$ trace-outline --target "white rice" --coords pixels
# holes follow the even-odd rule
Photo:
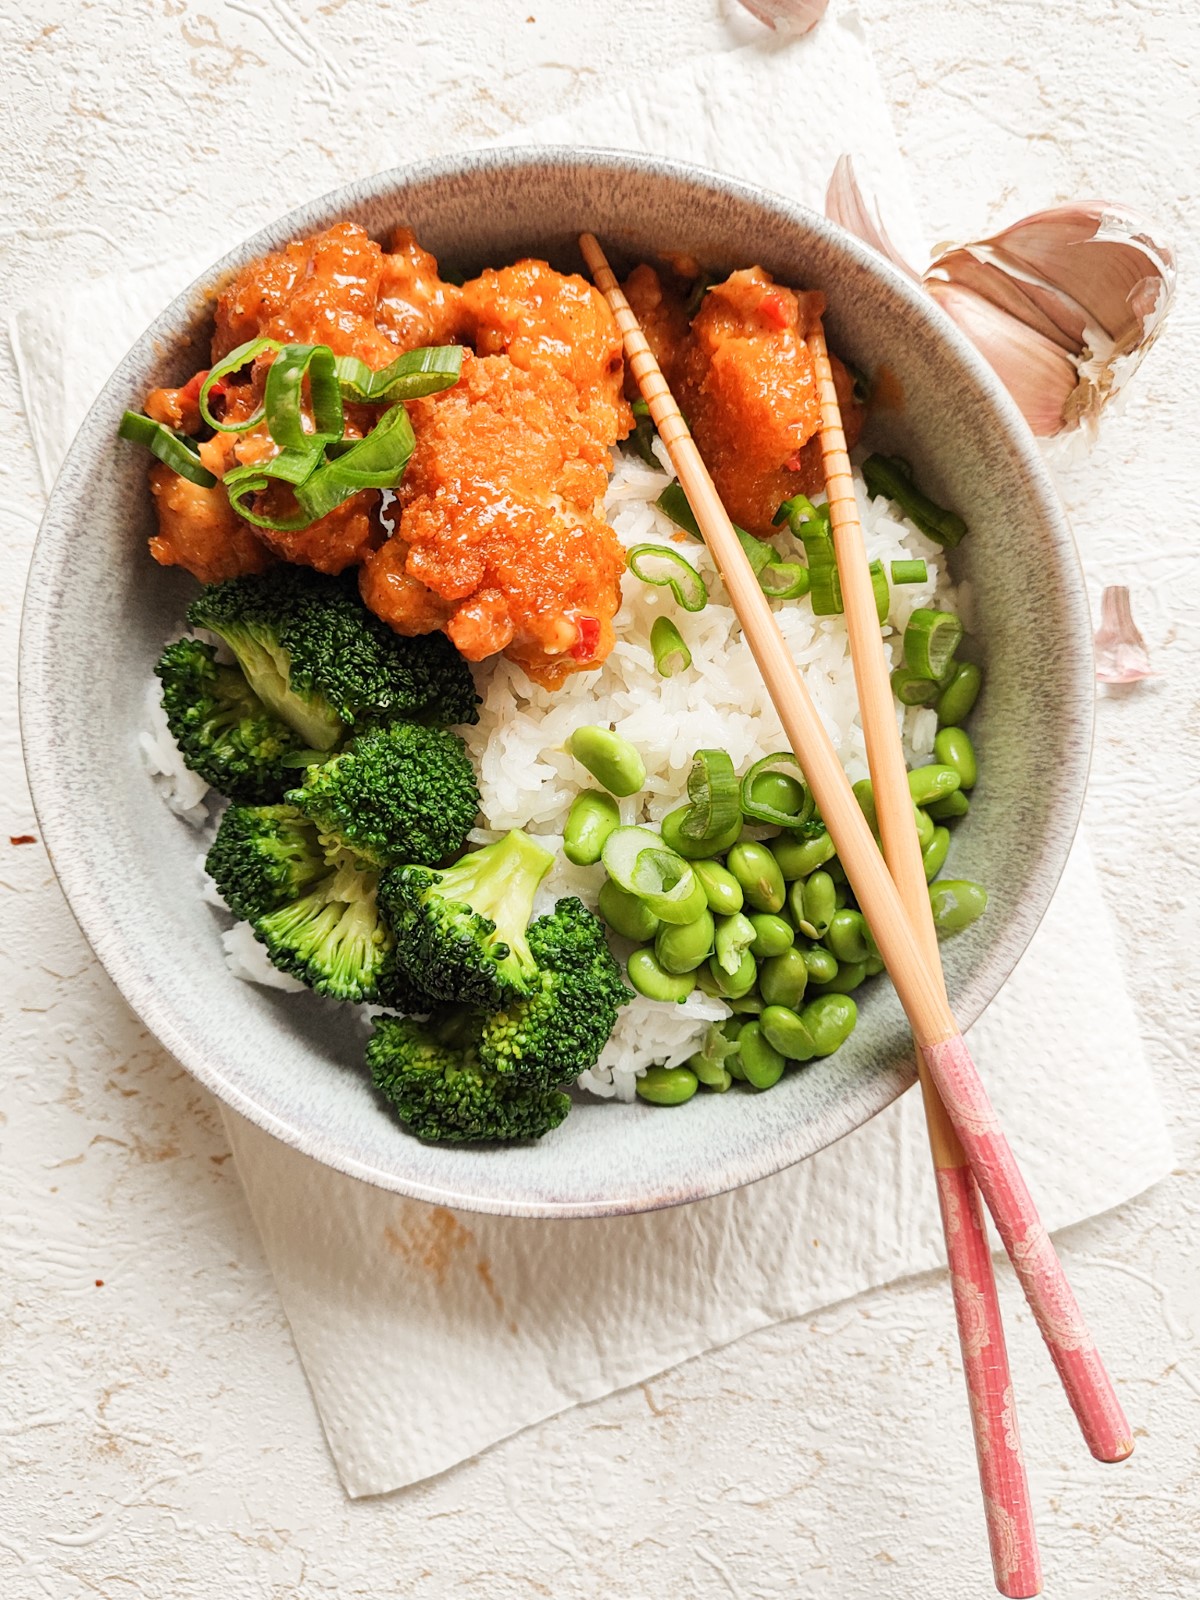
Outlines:
[[[561,852],[561,836],[571,804],[590,776],[563,749],[575,727],[597,723],[613,727],[638,747],[647,767],[647,782],[641,795],[620,802],[622,822],[656,822],[686,799],[686,780],[696,748],[724,747],[740,772],[761,757],[788,747],[781,725],[748,650],[741,648],[741,630],[705,546],[686,539],[652,503],[672,479],[658,440],[654,442],[664,470],[652,469],[630,451],[617,450],[604,510],[625,546],[654,541],[682,553],[706,579],[710,599],[702,612],[686,614],[669,593],[625,574],[614,649],[599,671],[575,675],[553,693],[534,686],[519,667],[498,656],[475,670],[482,701],[479,725],[463,731],[479,777],[483,825],[471,833],[472,842],[485,843],[514,827],[524,827],[556,852],[556,864],[542,886],[535,909],[539,915],[563,895],[574,894],[595,909],[604,870],[571,866]],[[634,1099],[636,1079],[652,1064],[679,1064],[698,1048],[709,1025],[730,1015],[724,1003],[696,991],[682,1006],[637,997],[625,1007],[598,1064],[579,1078],[579,1087],[602,1098]],[[815,617],[805,601],[775,601],[780,626],[851,782],[869,773],[843,617]],[[913,609],[935,603],[963,614],[971,596],[949,582],[942,550],[884,500],[871,501],[857,472],[856,489],[868,553],[889,571],[892,560],[922,558],[928,566],[927,582],[893,587],[885,644],[891,666],[900,665],[903,630]],[[203,780],[186,770],[167,728],[155,679],[147,700],[147,727],[140,740],[144,757],[171,808],[198,828],[212,821]],[[271,966],[248,924],[239,923],[223,934],[227,965],[238,978],[281,989],[303,987]],[[668,681],[658,676],[648,642],[653,619],[668,610],[692,652],[692,667]],[[938,720],[932,709],[896,709],[907,761],[917,766],[930,758]],[[776,542],[787,557],[800,553],[786,532]],[[204,874],[204,898],[220,905],[215,888]],[[622,960],[630,947],[613,940]]]

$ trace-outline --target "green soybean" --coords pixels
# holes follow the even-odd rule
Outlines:
[[[813,986],[823,993],[847,994],[859,987],[869,974],[866,960],[852,963],[841,963],[834,978],[824,983]]]
[[[749,918],[740,912],[718,918],[715,925],[714,959],[717,965],[727,974],[735,972],[740,965],[743,953],[749,950],[755,939],[755,929]]]
[[[969,810],[970,803],[967,795],[960,789],[950,793],[940,800],[931,803],[927,809],[930,817],[940,822],[965,816]]]
[[[592,865],[599,861],[605,840],[620,824],[619,808],[614,797],[610,794],[594,790],[584,790],[576,798],[571,807],[564,832],[563,851],[568,860],[576,865]]]
[[[794,886],[791,892],[791,904],[798,928],[811,939],[823,938],[837,909],[837,886],[827,872],[816,870],[801,885]]]
[[[826,863],[824,868],[837,885],[845,885],[848,881],[845,871],[838,857],[834,856]]]
[[[690,804],[675,809],[664,817],[660,825],[664,843],[679,854],[689,860],[710,859],[724,855],[737,841],[741,832],[742,820],[739,814],[726,833],[705,841],[691,839],[682,834],[680,824],[691,809]]]
[[[629,741],[605,726],[587,725],[574,731],[567,742],[567,750],[577,760],[612,794],[623,798],[637,793],[646,782],[646,770],[641,755]]]
[[[756,958],[762,960],[783,954],[794,943],[794,930],[786,918],[774,913],[754,913],[748,918],[755,931],[755,938],[750,946],[751,952]]]
[[[754,778],[750,786],[749,796],[750,802],[756,805],[769,807],[787,816],[798,816],[804,808],[807,792],[802,782],[785,773],[770,771],[762,771]]]
[[[811,838],[801,838],[787,834],[771,841],[770,847],[784,879],[790,882],[801,879],[831,859],[836,853],[834,844],[828,832],[823,832]]]
[[[698,919],[683,925],[662,925],[655,939],[654,948],[659,964],[670,974],[690,973],[705,962],[714,948],[715,927],[711,912],[706,909]]]
[[[927,882],[935,879],[945,863],[950,843],[950,832],[945,826],[937,826],[932,838],[922,851],[922,858]]]
[[[944,727],[961,725],[969,715],[978,697],[982,682],[982,670],[973,663],[957,662],[954,671],[937,699],[935,707],[940,724]]]
[[[760,1022],[756,1021],[745,1025],[739,1037],[739,1058],[745,1079],[754,1088],[761,1091],[773,1087],[782,1076],[785,1069],[786,1061],[782,1053],[773,1046],[763,1034]]]
[[[918,839],[923,850],[929,843],[933,836],[936,826],[934,820],[927,811],[919,807],[915,807],[916,823]]]
[[[831,951],[820,945],[813,945],[803,950],[802,955],[809,979],[815,983],[827,983],[836,976],[838,969],[838,961]]]
[[[693,869],[703,888],[710,909],[714,914],[731,915],[741,911],[744,903],[743,892],[735,877],[720,863],[710,860],[693,860]]]
[[[885,970],[885,964],[883,958],[878,955],[871,955],[864,964],[866,977],[872,977],[877,975]]]
[[[754,958],[746,948],[742,953],[737,970],[733,973],[727,972],[721,967],[715,955],[709,958],[708,969],[716,984],[718,993],[721,997],[738,999],[749,994],[757,982],[758,968]]]
[[[681,1003],[689,997],[694,986],[692,974],[673,974],[666,971],[658,961],[652,949],[644,947],[631,952],[627,964],[627,975],[635,990],[649,999]]]
[[[978,772],[976,755],[970,736],[961,728],[954,725],[941,728],[935,737],[934,752],[938,761],[958,772],[961,790],[972,790],[977,780]]]
[[[871,952],[865,934],[865,920],[859,911],[847,909],[839,909],[832,918],[825,936],[825,942],[840,964],[865,962]]]
[[[933,883],[929,889],[934,922],[939,938],[948,937],[965,929],[978,919],[987,907],[988,895],[983,886],[973,881],[944,879]]]
[[[815,1055],[827,1056],[835,1052],[853,1031],[857,1021],[857,1006],[850,995],[838,993],[825,993],[808,1002],[800,1016],[813,1040]]]
[[[764,1003],[758,995],[752,992],[740,997],[720,996],[726,1001],[732,1012],[738,1015],[754,1016],[764,1009]]]
[[[726,866],[741,886],[746,902],[757,911],[777,913],[783,907],[786,897],[785,881],[776,858],[765,845],[754,841],[745,841],[732,846],[726,858]]]
[[[636,1082],[636,1090],[639,1097],[655,1105],[666,1106],[680,1105],[691,1099],[697,1092],[699,1079],[689,1067],[650,1066]]]
[[[809,980],[809,970],[804,955],[794,946],[782,954],[764,961],[759,969],[758,976],[759,993],[764,1002],[796,1008],[803,996]]]
[[[725,1054],[717,1057],[699,1052],[688,1059],[686,1065],[696,1076],[700,1083],[706,1087],[721,1092],[728,1089],[732,1080],[725,1064],[728,1058]]]
[[[637,943],[647,943],[654,938],[660,927],[660,920],[642,900],[622,889],[611,880],[606,880],[599,892],[598,907],[601,917],[614,932]]]
[[[960,776],[953,767],[940,764],[932,764],[913,769],[908,774],[908,785],[913,800],[919,806],[928,806],[960,788]]]
[[[879,837],[879,825],[872,780],[866,777],[857,781],[852,786],[854,795],[873,834]]]
[[[814,1042],[800,1015],[793,1009],[779,1005],[765,1007],[759,1020],[761,1032],[768,1042],[787,1059],[802,1062],[810,1061],[815,1053]]]

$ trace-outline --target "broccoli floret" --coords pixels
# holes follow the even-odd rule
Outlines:
[[[304,894],[250,921],[256,937],[265,945],[272,963],[322,994],[341,1000],[361,1002],[378,1000],[387,986],[394,954],[394,938],[377,904],[378,873],[349,852],[334,848],[325,875]]]
[[[217,633],[230,647],[255,693],[268,709],[295,730],[308,748],[323,752],[337,748],[349,731],[396,717],[417,717],[437,723],[477,721],[477,698],[469,667],[442,634],[401,637],[365,608],[347,580],[327,577],[305,568],[281,565],[260,576],[245,576],[208,586],[189,608],[189,622]]]
[[[551,855],[524,832],[516,829],[501,840],[477,850],[442,871],[409,864],[384,873],[380,895],[397,937],[397,967],[439,1000],[496,1009],[510,997],[529,993],[538,978],[538,967],[526,939],[536,889],[554,861]]]
[[[618,1011],[633,996],[622,980],[621,971],[608,946],[602,923],[578,898],[559,899],[553,913],[535,920],[528,929],[528,947],[539,969],[536,984],[526,997],[513,999],[484,1020],[479,1049],[482,1066],[530,1085],[553,1086],[570,1082],[596,1063],[616,1024]]]
[[[524,1087],[482,1066],[473,1037],[478,1021],[470,1012],[445,1012],[426,1023],[393,1016],[379,1016],[366,1054],[373,1082],[417,1137],[437,1141],[467,1141],[536,1139],[562,1122],[571,1107],[567,1095],[553,1089]]]
[[[460,851],[478,812],[479,794],[472,765],[462,740],[449,731],[406,722],[396,722],[363,734],[325,764],[308,767],[303,783],[286,797],[324,832],[378,867],[406,861],[432,865]]]
[[[227,797],[246,803],[277,801],[296,778],[295,768],[283,765],[283,758],[302,747],[302,741],[292,728],[267,709],[237,668],[218,664],[213,646],[192,638],[182,638],[167,647],[154,669],[162,684],[162,703],[169,728],[186,765]]]
[[[330,872],[327,856],[316,827],[293,806],[284,804],[264,806],[231,806],[224,812],[217,835],[206,857],[206,869],[226,903],[237,918],[252,921],[300,897]]]

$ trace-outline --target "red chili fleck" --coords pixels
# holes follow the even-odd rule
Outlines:
[[[207,377],[209,368],[196,373],[183,387],[179,392],[181,402],[185,404],[194,404],[198,403],[200,389]],[[219,380],[211,387],[210,396],[224,394],[224,384]]]
[[[766,292],[759,303],[759,312],[766,321],[781,330],[793,325],[795,319],[790,310],[785,292],[779,289],[773,289]]]
[[[99,1288],[104,1286],[104,1280],[96,1279],[94,1282],[95,1287]]]
[[[571,647],[569,652],[574,659],[581,661],[587,661],[594,658],[599,641],[600,631],[599,619],[585,616],[576,619],[579,636],[575,644]]]
[[[37,842],[36,836],[29,834],[21,834],[23,835],[10,836],[10,844],[14,846],[32,844]]]
[[[802,451],[795,451],[784,463],[784,470],[795,472],[801,470],[804,465]]]

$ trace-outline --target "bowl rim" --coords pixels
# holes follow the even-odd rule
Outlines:
[[[161,310],[114,369],[82,421],[56,477],[35,539],[23,598],[18,665],[19,713],[24,758],[40,834],[69,907],[90,946],[128,1005],[175,1058],[225,1105],[296,1150],[348,1176],[412,1199],[484,1213],[541,1218],[579,1218],[631,1214],[717,1196],[784,1170],[864,1125],[911,1086],[915,1073],[876,1073],[814,1124],[801,1119],[772,1140],[761,1161],[723,1169],[692,1193],[667,1192],[568,1202],[474,1194],[440,1187],[359,1161],[321,1131],[295,1126],[273,1115],[222,1072],[176,1023],[170,1002],[155,984],[135,980],[89,880],[85,850],[56,851],[59,841],[88,836],[63,794],[40,691],[47,664],[42,642],[48,614],[44,601],[69,521],[66,513],[93,450],[94,416],[117,386],[128,388],[126,373],[200,315],[210,315],[215,288],[243,264],[321,225],[337,210],[349,215],[408,186],[537,166],[580,167],[670,178],[752,204],[816,237],[831,241],[897,295],[965,370],[1001,425],[1062,562],[1076,580],[1064,597],[1076,726],[1069,759],[1056,774],[1060,797],[1055,836],[1044,841],[1036,891],[1026,895],[1005,926],[1006,955],[994,980],[972,977],[956,996],[955,1012],[965,1032],[1009,980],[1054,896],[1078,829],[1092,757],[1095,717],[1091,618],[1078,546],[1038,446],[1014,402],[986,361],[939,307],[884,258],[818,212],[767,189],[689,162],[598,146],[513,145],[445,154],[336,186],[260,228],[202,272]]]

